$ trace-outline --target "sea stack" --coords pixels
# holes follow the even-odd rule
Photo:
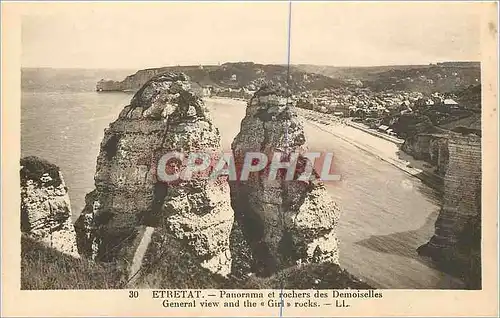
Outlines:
[[[200,265],[215,273],[227,276],[231,267],[231,255],[229,249],[229,236],[234,217],[230,204],[229,187],[226,179],[209,180],[198,178],[170,183],[164,182],[157,177],[157,164],[160,157],[167,153],[178,152],[187,156],[193,152],[216,153],[220,152],[220,138],[218,129],[212,124],[209,113],[202,100],[192,92],[190,80],[184,73],[165,73],[152,78],[134,95],[130,104],[123,109],[117,120],[106,129],[97,163],[95,178],[95,190],[87,195],[85,207],[77,223],[80,250],[88,257],[101,260],[127,259],[129,264],[138,262],[151,242],[152,231],[160,230],[182,242],[188,250],[199,258]],[[182,169],[187,163],[183,162],[177,168]],[[137,263],[131,266],[138,268]]]
[[[261,171],[250,173],[248,180],[231,182],[231,196],[236,219],[252,250],[257,274],[265,276],[270,275],[281,269],[301,263],[339,263],[336,229],[340,212],[336,204],[327,193],[323,183],[316,180],[310,181],[285,180],[285,176],[278,173],[274,181],[268,178],[268,168]],[[302,125],[294,111],[285,89],[274,85],[266,85],[257,91],[248,104],[245,116],[241,123],[241,130],[232,143],[233,154],[238,167],[243,162],[245,155],[250,152],[259,152],[267,155],[270,162],[274,152],[291,153],[298,154],[298,167],[303,167],[307,164],[312,164],[302,155],[308,150]]]
[[[61,172],[57,166],[37,157],[26,157],[21,160],[20,180],[21,178],[21,230],[23,234],[43,243],[43,244],[60,252],[75,257],[79,257],[77,249],[75,230],[72,223],[70,201],[66,186]]]

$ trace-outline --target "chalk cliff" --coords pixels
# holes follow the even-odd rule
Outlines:
[[[20,172],[21,182],[21,232],[45,245],[61,252],[76,257],[80,257],[77,250],[75,229],[72,224],[70,202],[66,186],[61,172],[58,167],[42,159],[35,157],[26,157],[21,160],[21,168]]]
[[[155,76],[166,72],[166,70],[162,68],[156,69],[146,69],[137,71],[135,74],[127,76],[123,81],[104,80],[104,78],[97,83],[96,88],[97,91],[124,91],[128,90],[131,91],[135,91],[139,90],[142,86]]]
[[[434,127],[428,128],[426,130],[410,134],[406,137],[401,149],[405,152],[411,155],[418,160],[424,160],[436,166],[436,171],[439,175],[444,176],[446,172],[449,158],[448,140],[454,136],[458,136],[461,134],[472,134],[481,137],[481,115],[476,113],[475,114]]]
[[[150,244],[155,244],[151,229],[161,229],[184,244],[187,249],[199,258],[200,265],[213,272],[227,276],[231,267],[231,255],[229,249],[229,236],[233,220],[233,212],[230,206],[229,187],[226,179],[210,180],[196,179],[169,184],[157,179],[156,164],[161,155],[175,151],[187,155],[192,152],[217,152],[221,149],[218,129],[214,127],[203,101],[191,91],[191,84],[188,77],[181,73],[165,73],[152,78],[134,95],[130,104],[123,109],[117,120],[106,129],[97,163],[95,178],[95,190],[87,195],[85,208],[77,222],[79,248],[85,256],[101,260],[126,259],[133,267],[140,268],[141,259]],[[131,276],[136,274],[131,270]]]
[[[230,182],[232,203],[236,218],[251,248],[255,262],[255,271],[262,275],[270,275],[281,269],[300,263],[338,263],[338,243],[335,230],[340,212],[337,206],[327,193],[323,184],[317,181],[309,181],[285,180],[285,176],[279,173],[275,180],[269,181],[267,177],[268,167],[262,171],[251,173],[247,181]],[[277,151],[300,154],[298,162],[298,170],[304,169],[308,159],[301,156],[307,149],[303,128],[287,99],[287,92],[280,87],[266,86],[258,90],[248,104],[245,116],[241,123],[241,130],[232,143],[232,149],[237,167],[242,164],[245,154],[249,152],[262,152],[272,159],[272,153]]]
[[[428,162],[437,167],[435,172],[444,177],[445,171],[446,173],[449,158],[448,147],[448,134],[444,133],[439,134],[437,133],[421,133],[412,136],[406,139],[401,148],[403,151],[409,154],[418,160],[423,160]]]
[[[448,141],[449,161],[446,172],[444,183],[444,201],[435,225],[435,233],[428,243],[418,248],[419,254],[429,256],[439,262],[450,270],[455,271],[464,278],[470,287],[480,289],[481,237],[481,138],[476,135],[463,135],[451,133]]]
[[[108,80],[102,79],[96,84],[96,91],[100,92],[105,91],[123,91],[127,90],[126,85],[123,85],[122,82],[112,80]]]

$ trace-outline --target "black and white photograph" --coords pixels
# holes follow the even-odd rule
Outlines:
[[[263,290],[293,290],[293,297],[301,297],[301,290],[342,290],[346,298],[377,298],[380,290],[483,290],[484,55],[481,44],[483,6],[469,2],[145,2],[120,5],[120,3],[58,3],[48,7],[38,3],[20,16],[20,290],[217,290],[217,297],[242,306],[243,300],[267,297]],[[158,296],[163,307],[199,307],[203,300]]]

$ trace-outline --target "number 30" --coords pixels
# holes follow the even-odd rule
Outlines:
[[[138,298],[139,294],[138,291],[129,291],[129,298]]]

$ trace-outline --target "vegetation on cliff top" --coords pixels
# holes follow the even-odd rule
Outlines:
[[[40,178],[46,173],[51,177],[51,181],[47,182],[47,185],[59,186],[62,181],[59,174],[60,170],[58,166],[38,157],[34,156],[30,156],[21,159],[20,163],[21,167],[22,167],[20,171],[21,183],[24,183],[28,180],[32,180],[36,182],[40,182]]]
[[[325,88],[338,87],[346,84],[344,81],[319,74],[305,72],[296,68],[289,70],[286,65],[259,64],[251,62],[238,62],[236,63],[225,63],[221,65],[210,65],[172,66],[140,70],[134,74],[128,76],[121,82],[115,83],[116,90],[122,90],[126,89],[137,90],[150,78],[156,75],[168,72],[180,72],[184,73],[190,77],[191,81],[200,85],[235,89],[246,87],[251,90],[257,89],[262,83],[267,82],[284,85],[288,83],[291,91],[320,90]]]
[[[362,81],[365,86],[377,91],[387,90],[418,91],[423,93],[444,92],[448,92],[478,84],[481,78],[480,62],[457,62],[455,63],[442,63],[426,65],[402,65],[382,66],[360,67],[344,67],[313,65],[294,65],[293,67],[302,71],[316,73],[331,77],[337,79],[354,79]]]

